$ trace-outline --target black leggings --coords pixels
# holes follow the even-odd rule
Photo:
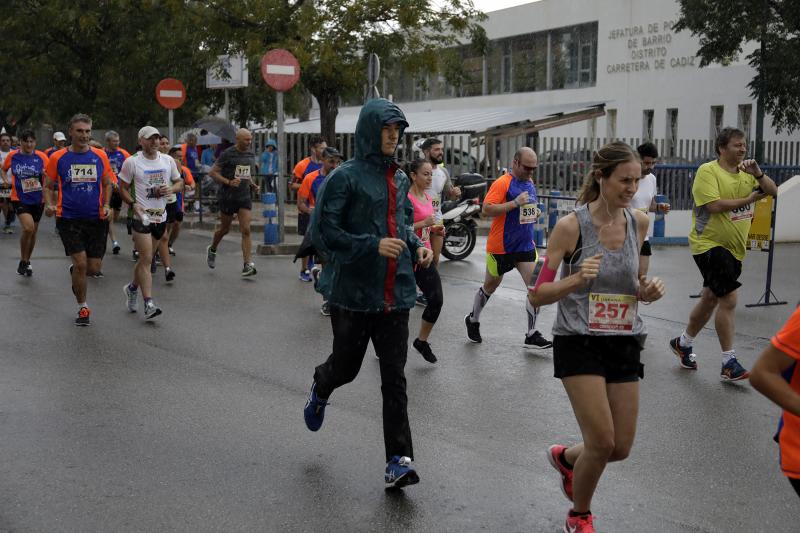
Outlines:
[[[416,285],[421,289],[427,301],[427,305],[421,319],[433,324],[437,321],[443,305],[443,294],[441,280],[435,265],[431,264],[428,268],[416,268],[415,273]]]
[[[797,492],[798,496],[800,496],[800,479],[794,478],[787,478],[796,492]]]

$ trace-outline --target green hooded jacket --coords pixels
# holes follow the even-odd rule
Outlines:
[[[310,227],[312,242],[317,252],[324,257],[326,263],[320,278],[319,289],[331,304],[353,311],[376,312],[410,309],[415,305],[416,285],[413,271],[417,250],[422,244],[413,230],[413,207],[407,196],[410,185],[409,179],[396,163],[393,156],[383,156],[381,149],[381,131],[384,124],[395,122],[400,126],[400,136],[408,125],[402,112],[396,105],[385,99],[375,99],[368,102],[361,110],[357,124],[355,157],[342,164],[329,175],[318,192]],[[379,241],[387,236],[404,240],[407,245],[397,260],[381,257],[378,252]]]

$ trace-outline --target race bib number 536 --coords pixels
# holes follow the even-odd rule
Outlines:
[[[589,293],[589,308],[588,312],[589,332],[623,331],[632,331],[637,311],[637,300],[635,296],[631,295],[594,293]]]

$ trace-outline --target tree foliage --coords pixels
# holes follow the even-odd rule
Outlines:
[[[701,66],[716,63],[726,64],[739,58],[747,42],[764,42],[765,54],[758,48],[746,56],[749,64],[757,73],[748,85],[754,99],[763,96],[765,104],[765,111],[773,116],[773,125],[777,131],[785,129],[791,132],[800,127],[800,3],[796,0],[680,0],[680,15],[675,30],[688,30],[699,37]],[[762,95],[762,75],[765,88]]]

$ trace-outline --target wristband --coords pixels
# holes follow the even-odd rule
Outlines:
[[[762,172],[759,176],[754,176],[756,180],[758,180],[762,179],[765,175],[766,174]]]

